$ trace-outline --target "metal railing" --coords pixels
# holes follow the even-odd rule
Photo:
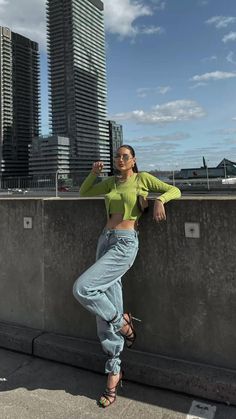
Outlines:
[[[83,181],[86,175],[82,176],[77,173],[73,173],[66,175],[59,171],[53,172],[55,173],[44,174],[36,176],[14,177],[4,177],[0,178],[0,190],[2,194],[6,193],[10,194],[19,193],[25,194],[29,193],[38,194],[45,194],[58,197],[58,194],[62,192],[78,192],[81,184]],[[183,191],[189,191],[193,192],[202,191],[210,192],[218,189],[219,190],[225,189],[236,190],[236,178],[234,178],[232,182],[226,182],[226,180],[221,178],[211,179],[207,176],[206,178],[198,179],[179,179],[173,176],[170,171],[169,176],[166,172],[164,177],[156,175],[156,176],[165,182],[178,186]]]
[[[21,193],[23,194],[32,192],[35,193],[39,192],[42,193],[46,192],[49,194],[57,197],[59,192],[78,191],[81,184],[85,177],[78,176],[78,173],[73,173],[69,175],[66,175],[57,170],[56,172],[42,175],[35,176],[13,177],[4,177],[0,178],[0,189],[2,193]]]

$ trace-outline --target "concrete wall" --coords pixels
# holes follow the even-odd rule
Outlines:
[[[236,282],[235,265],[236,243],[236,199],[224,198],[192,199],[187,197],[166,204],[167,222],[155,224],[152,220],[152,211],[143,216],[140,225],[140,250],[134,265],[124,278],[125,307],[137,317],[142,318],[142,323],[137,325],[138,340],[135,348],[141,351],[225,368],[236,369]],[[74,280],[94,261],[97,238],[106,221],[103,199],[84,199],[0,199],[0,229],[1,241],[0,264],[0,321],[11,322],[45,331],[92,340],[96,339],[95,319],[79,305],[71,294]],[[200,238],[185,238],[184,222],[195,222],[200,224]],[[33,217],[33,229],[23,229],[23,217]]]

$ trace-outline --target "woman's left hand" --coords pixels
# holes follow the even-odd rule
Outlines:
[[[156,199],[154,204],[153,213],[153,221],[154,219],[157,223],[158,222],[162,220],[166,220],[166,215],[164,205],[161,200]]]

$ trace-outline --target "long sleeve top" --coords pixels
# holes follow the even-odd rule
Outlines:
[[[181,194],[180,190],[176,187],[161,181],[157,178],[147,172],[143,172],[135,173],[124,182],[119,182],[115,176],[111,176],[100,182],[95,184],[96,176],[91,172],[83,182],[80,189],[80,197],[87,197],[103,195],[105,196],[105,202],[107,215],[108,219],[111,213],[123,213],[123,220],[137,220],[142,214],[137,204],[137,196],[140,195],[146,198],[149,192],[158,193],[162,193],[157,199],[161,200],[163,204],[171,200],[179,198]]]

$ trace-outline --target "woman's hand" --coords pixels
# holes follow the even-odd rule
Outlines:
[[[104,165],[104,163],[100,161],[95,162],[93,163],[92,172],[93,174],[98,176],[102,172]]]
[[[156,199],[154,204],[153,215],[153,221],[154,219],[157,223],[158,222],[162,220],[166,220],[166,215],[164,205],[161,200]]]

